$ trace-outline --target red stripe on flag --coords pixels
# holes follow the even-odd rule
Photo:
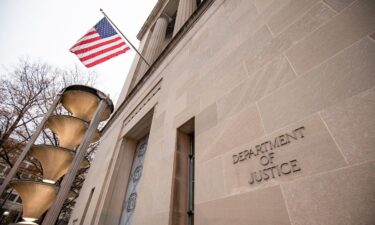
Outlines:
[[[101,40],[101,37],[100,36],[93,38],[89,39],[79,42],[72,47],[71,49],[80,45],[86,44],[99,40]]]
[[[119,38],[118,36],[117,38],[103,42],[92,46],[87,48],[81,49],[74,51],[72,51],[73,53],[78,54],[84,53],[86,52],[102,46],[115,42],[122,39],[120,37]]]
[[[96,34],[97,34],[96,30],[92,31],[91,31],[87,33],[78,40],[79,41],[84,38],[91,35]]]
[[[86,36],[93,35],[91,34],[96,34],[97,33],[95,29],[94,31],[91,31],[87,33],[87,34],[82,37],[82,38]]]
[[[99,51],[94,53],[81,58],[80,59],[81,61],[85,61],[93,58],[97,56],[105,53],[120,47],[125,45],[125,43],[123,42],[121,43],[120,43],[116,45],[110,47]]]
[[[129,47],[128,47],[124,49],[107,56],[100,59],[89,64],[85,65],[88,69],[89,68],[98,64],[106,61],[112,58],[124,53],[130,49]]]
[[[92,31],[91,31],[87,33],[79,39],[77,43],[74,45],[77,45],[81,39],[82,39],[88,36],[95,34],[97,34],[96,30]],[[73,45],[72,49],[74,47]]]

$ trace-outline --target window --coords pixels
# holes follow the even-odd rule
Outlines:
[[[177,148],[175,154],[174,172],[173,189],[172,212],[172,225],[194,225],[194,165],[195,161],[194,138],[194,119],[191,119],[177,130]]]
[[[10,194],[8,198],[9,201],[16,201],[14,200],[18,197],[17,196],[16,194]]]
[[[170,39],[172,37],[175,23],[177,12],[177,10],[174,15],[171,18],[168,24],[166,32],[166,39]]]

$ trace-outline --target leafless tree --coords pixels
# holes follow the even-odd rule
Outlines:
[[[1,75],[0,82],[0,164],[6,168],[11,168],[16,160],[22,148],[29,140],[45,114],[48,110],[58,92],[64,87],[74,84],[81,84],[93,86],[96,78],[96,74],[92,72],[84,72],[75,67],[61,69],[39,61],[33,61],[27,58],[21,59],[15,66]],[[41,167],[37,161],[29,157],[26,161],[20,168],[17,175],[19,178],[40,179],[42,174]],[[57,145],[58,139],[50,130],[43,130],[37,141],[39,143]],[[85,177],[86,169],[82,169],[77,176],[72,189],[77,193],[81,187]],[[62,221],[66,221],[70,214],[71,208],[75,202],[71,200],[66,202],[60,217]],[[61,107],[57,107],[55,114],[67,114],[68,112]],[[87,158],[90,159],[95,145],[93,145],[90,150]]]

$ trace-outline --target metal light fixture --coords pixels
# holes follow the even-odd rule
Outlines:
[[[41,163],[43,171],[43,181],[49,183],[54,183],[64,175],[65,175],[69,168],[73,160],[74,154],[72,150],[60,147],[49,145],[33,145],[30,150],[29,154],[35,158]],[[89,167],[89,162],[85,159],[81,164],[81,168],[85,168]]]
[[[73,159],[73,154],[72,156],[71,150],[59,147],[48,145],[33,145],[29,153],[29,154],[35,158],[41,163],[43,171],[43,181],[49,183],[54,183],[66,173]]]
[[[39,225],[37,223],[29,221],[23,221],[16,224],[29,225]],[[12,223],[11,225],[13,225]]]
[[[88,128],[88,123],[81,119],[75,117],[64,115],[54,115],[49,117],[45,126],[51,129],[53,133],[57,134],[59,141],[59,146],[65,148],[74,150],[72,149],[76,148],[80,144]],[[96,131],[92,141],[97,141],[100,137],[99,131]]]
[[[100,100],[96,95],[90,92],[85,91],[81,90],[74,89],[66,91],[63,95],[61,102],[64,107],[70,112],[71,112],[73,116],[89,122],[91,121],[96,110],[99,104]],[[111,109],[108,107],[103,113],[100,120],[101,121],[108,119],[111,113]]]
[[[84,159],[86,151],[90,143],[99,140],[100,134],[97,127],[101,121],[108,119],[114,109],[112,101],[105,95],[101,92],[91,87],[80,85],[71,85],[61,90],[30,140],[24,148],[19,157],[3,182],[0,188],[0,194],[4,193],[8,185],[13,188],[19,193],[22,200],[23,208],[23,217],[24,221],[18,224],[36,224],[35,221],[46,211],[53,205],[46,215],[43,221],[43,225],[49,225],[54,224],[66,199],[70,199],[76,197],[77,193],[69,191],[77,173],[80,168],[86,168],[90,165],[88,161]],[[43,169],[43,182],[29,181],[24,180],[10,181],[16,174],[17,170],[28,153],[40,162]],[[52,132],[58,136],[59,146],[43,145],[33,145],[44,128],[49,128]],[[52,115],[59,103],[73,115]],[[59,188],[53,184],[65,175]]]
[[[22,218],[23,218],[25,222],[33,222],[37,220],[52,204],[56,197],[57,193],[57,189],[54,185],[42,182],[31,181],[27,180],[20,180],[16,181],[11,181],[10,186],[16,190],[20,196],[22,200],[23,208],[23,214]]]

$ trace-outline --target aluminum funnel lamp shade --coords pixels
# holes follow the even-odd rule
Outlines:
[[[77,90],[73,89],[67,91],[63,94],[61,102],[64,107],[70,112],[71,112],[73,116],[89,122],[91,121],[100,101],[100,99],[93,93],[81,90]],[[108,106],[102,114],[100,121],[104,121],[104,120],[108,119],[111,114],[111,108]]]
[[[64,175],[66,174],[73,160],[74,156],[74,151],[64,148],[48,145],[35,145],[31,147],[29,154],[40,162],[42,166],[43,172],[43,181],[49,183],[54,183],[58,180]],[[87,168],[90,166],[89,162],[85,159],[81,164],[81,168]]]
[[[74,150],[81,142],[88,128],[88,124],[81,119],[70,116],[62,115],[54,115],[49,117],[45,125],[53,131],[59,138],[59,146],[65,148]],[[99,131],[96,131],[93,138],[92,142],[99,140],[100,136]]]
[[[23,214],[22,216],[25,222],[29,223],[35,221],[43,215],[52,204],[56,197],[57,191],[54,185],[41,182],[20,180],[18,181],[11,181],[10,186],[16,190],[20,196],[22,200],[23,208]]]
[[[71,150],[59,147],[48,145],[33,145],[29,153],[29,154],[35,158],[41,163],[43,170],[43,181],[49,183],[54,183],[64,175],[65,175],[69,168],[71,164],[73,159],[73,155]]]

